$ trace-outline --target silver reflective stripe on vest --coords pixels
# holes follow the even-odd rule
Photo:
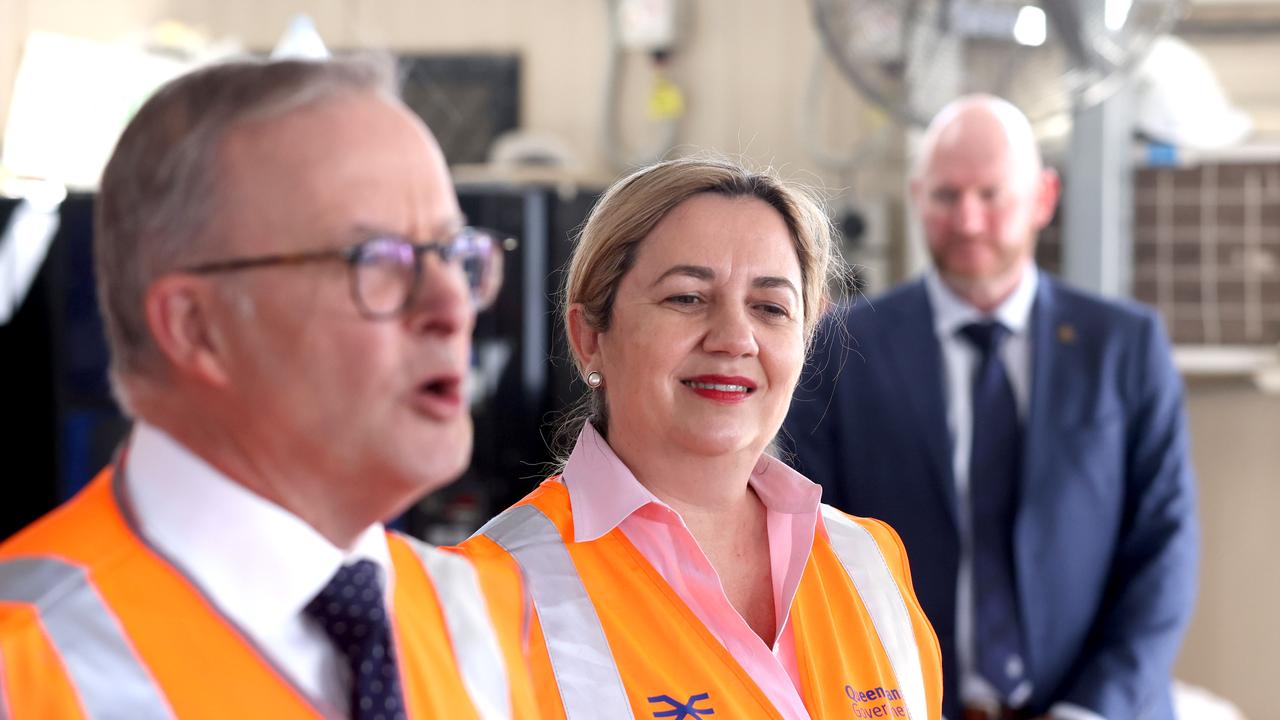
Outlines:
[[[135,654],[116,617],[107,607],[82,568],[54,558],[17,558],[0,562],[0,601],[35,604],[43,626],[56,649],[88,717],[94,720],[172,718],[173,714],[157,685]]]
[[[601,623],[558,529],[546,515],[533,505],[521,505],[507,510],[486,524],[478,533],[491,539],[513,556],[523,571],[531,593],[545,639],[550,661],[568,720],[582,720],[600,718],[621,719],[634,717]]]
[[[875,539],[868,530],[834,508],[822,504],[824,523],[833,548],[868,611],[899,685],[909,716],[922,720],[928,716],[922,668],[912,621],[900,589]]]
[[[439,550],[411,538],[405,538],[414,549],[431,580],[441,604],[451,643],[465,688],[482,720],[508,720],[512,715],[507,670],[499,641],[489,615],[487,603],[474,568],[468,560],[455,554]]]

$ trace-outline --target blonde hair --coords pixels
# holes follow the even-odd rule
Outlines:
[[[778,211],[790,231],[801,271],[805,342],[807,347],[830,302],[832,285],[842,277],[845,265],[835,246],[830,222],[818,200],[807,189],[785,182],[769,171],[756,172],[722,159],[685,158],[662,162],[637,171],[612,185],[594,206],[580,234],[569,262],[563,309],[566,331],[569,307],[581,303],[586,321],[594,330],[607,331],[611,325],[613,305],[620,282],[634,264],[639,245],[672,210],[695,195],[711,193],[733,198],[756,198]],[[562,460],[567,457],[583,421],[590,421],[605,435],[609,421],[603,392],[590,390],[559,421],[552,447]],[[584,369],[575,356],[574,362],[580,372]]]

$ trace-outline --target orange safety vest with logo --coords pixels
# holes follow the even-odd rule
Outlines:
[[[28,718],[318,718],[323,714],[177,569],[148,545],[131,525],[118,499],[118,487],[107,469],[73,499],[0,546],[0,717],[21,720]],[[523,649],[526,619],[521,580],[509,567],[469,562],[465,557],[433,548],[395,533],[387,533],[395,575],[391,618],[409,718],[534,718],[538,716]]]
[[[510,557],[522,569],[536,609],[530,657],[544,715],[572,720],[643,718],[701,720],[781,717],[766,695],[618,528],[591,542],[575,542],[568,490],[554,478],[493,520],[461,546],[473,558]],[[790,611],[803,700],[812,719],[900,718],[935,720],[941,716],[941,662],[937,639],[913,592],[903,546],[895,533],[880,521],[854,518],[823,505],[821,512],[826,533],[818,532]]]

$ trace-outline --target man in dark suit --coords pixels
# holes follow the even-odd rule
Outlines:
[[[1182,389],[1160,321],[1152,311],[1134,304],[1109,301],[1067,287],[1039,271],[1032,260],[1036,233],[1050,220],[1060,190],[1056,174],[1042,167],[1030,125],[1017,108],[998,98],[973,95],[944,108],[927,131],[910,188],[934,264],[927,273],[879,298],[840,309],[819,338],[808,376],[800,382],[784,432],[801,470],[824,486],[824,500],[846,511],[887,520],[901,534],[913,566],[916,590],[941,640],[945,673],[944,714],[949,718],[1172,719],[1170,672],[1193,604],[1198,544]]]

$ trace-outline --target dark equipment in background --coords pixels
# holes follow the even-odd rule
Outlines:
[[[472,376],[475,441],[470,468],[458,482],[429,496],[409,514],[408,527],[414,534],[441,545],[463,540],[487,519],[519,499],[556,470],[548,448],[553,422],[583,387],[578,383],[563,337],[559,303],[572,238],[599,195],[594,192],[565,193],[547,184],[464,184],[458,187],[460,205],[469,222],[519,237],[521,246],[507,257],[503,289],[493,307],[478,317],[473,346]]]
[[[107,353],[95,296],[91,247],[93,197],[85,194],[72,194],[62,203],[60,227],[26,300],[8,325],[0,326],[0,357],[4,358],[2,394],[10,468],[0,488],[0,536],[8,536],[78,490],[109,458],[128,427],[111,398],[107,380]],[[7,218],[18,201],[0,197],[0,216]]]
[[[495,55],[428,55],[400,57],[401,99],[431,128],[442,148],[449,165],[483,163],[487,161],[490,147],[497,137],[518,127],[520,65],[518,57]]]

